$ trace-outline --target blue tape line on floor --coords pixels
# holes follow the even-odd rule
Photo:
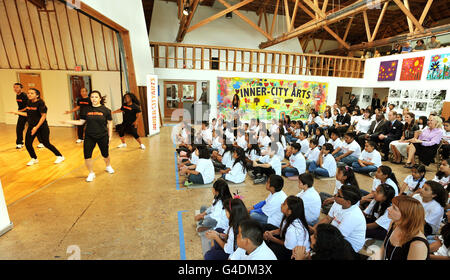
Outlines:
[[[187,210],[183,210],[185,211],[178,211],[178,218],[179,236],[180,254],[180,260],[186,260],[186,253],[185,246],[184,235],[182,219],[182,214],[183,212],[187,212]]]

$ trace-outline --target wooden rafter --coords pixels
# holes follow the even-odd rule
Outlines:
[[[407,19],[408,26],[410,33],[413,33],[414,30],[412,22],[410,18],[408,16]],[[409,1],[407,0],[403,0],[403,3],[408,10],[410,10],[409,3]]]
[[[326,13],[326,11],[328,4],[328,0],[324,0],[322,8],[322,12],[325,13]]]
[[[376,24],[375,28],[372,34],[372,36],[369,41],[370,42],[372,42],[375,38],[378,32],[380,24],[381,24],[383,18],[386,11],[387,7],[389,4],[389,2],[386,2],[383,7],[379,17]]]
[[[178,42],[182,42],[187,31],[194,14],[195,14],[197,7],[199,3],[199,0],[193,0],[192,4],[190,5],[191,9],[191,10],[187,17],[184,13],[182,17],[177,35],[176,41]],[[190,0],[186,0],[184,1],[188,1]]]
[[[419,23],[422,25],[427,15],[432,3],[433,3],[433,0],[428,0],[426,5],[422,13],[420,18],[419,19]],[[416,29],[417,31],[417,28]]]
[[[344,40],[342,41],[345,41],[349,33],[349,31],[351,27],[354,17],[350,17],[350,19],[347,25],[344,35],[342,39]]]
[[[409,18],[412,22],[419,30],[419,31],[423,31],[424,29],[420,23],[418,21],[412,14],[409,10],[409,9],[405,7],[405,5],[400,1],[402,0],[393,0],[404,14]]]
[[[318,7],[319,6],[309,0],[303,0],[303,2],[305,2],[319,17],[320,18],[324,18],[326,17],[325,13],[321,11],[322,10]]]
[[[289,9],[288,0],[284,0],[285,11],[285,15],[286,25],[289,32],[290,30],[290,26],[291,22],[290,18]]]
[[[271,27],[270,31],[269,35],[270,33],[270,36],[272,36],[274,28],[274,27],[276,20],[277,15],[279,6],[279,1],[281,0],[277,0],[276,7],[275,9],[273,18]]]
[[[318,52],[320,52],[322,48],[323,44],[325,40],[326,39],[321,39],[321,41],[318,48]]]
[[[366,11],[363,11],[363,15],[366,32],[368,42],[369,41],[371,40],[371,35],[370,28],[368,20],[367,13]]]
[[[299,0],[295,0],[295,4],[292,16],[291,22],[288,28],[288,31],[291,31],[294,27],[294,25],[297,13]]]

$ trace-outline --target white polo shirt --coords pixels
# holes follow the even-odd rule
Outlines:
[[[326,141],[325,136],[323,135],[321,135],[318,141],[318,146],[321,146],[319,147],[323,146],[324,143],[325,145]]]
[[[278,142],[276,143],[278,147],[277,154],[280,159],[280,160],[284,159],[285,155],[284,147],[283,147],[282,143]]]
[[[231,168],[234,162],[234,158],[232,157],[232,153],[231,151],[227,151],[227,152],[223,154],[222,159],[222,165],[223,163],[226,167],[227,168]]]
[[[389,178],[388,178],[385,183],[389,185],[394,188],[395,194],[395,196],[398,196],[398,188],[396,184]],[[372,191],[376,191],[377,187],[382,183],[379,179],[375,178],[374,178],[372,187]]]
[[[363,150],[359,158],[360,160],[367,161],[375,164],[373,165],[378,168],[378,167],[382,165],[380,153],[376,150],[374,150],[370,153],[365,150]]]
[[[365,242],[366,232],[366,221],[362,211],[361,210],[358,205],[353,205],[347,209],[342,209],[341,205],[335,202],[331,208],[328,214],[332,219],[331,225],[332,225],[338,228],[346,240],[351,244],[354,251],[359,252],[362,248]]]
[[[273,193],[275,194],[270,193],[266,199],[266,203],[262,208],[263,213],[268,217],[267,223],[275,226],[278,228],[280,225],[283,217],[283,213],[281,211],[281,206],[284,202],[287,197],[287,196],[282,189],[281,191],[277,192]]]
[[[263,145],[264,149],[267,149],[271,141],[270,136],[269,138],[266,134],[266,136],[262,137],[259,138],[259,144],[262,145]]]
[[[250,153],[247,153],[247,157],[252,161],[257,161],[259,160],[261,156],[257,154],[256,150],[252,149]]]
[[[268,162],[274,170],[276,175],[282,176],[281,175],[281,166],[282,168],[280,157],[279,159],[278,155],[275,155],[271,158],[270,158],[269,162]]]
[[[228,232],[228,236],[227,241],[224,246],[224,251],[225,253],[230,255],[234,253],[234,234],[233,227],[230,227]]]
[[[315,148],[311,150],[311,147],[305,155],[305,157],[308,161],[309,160],[316,162],[318,159],[320,152],[319,148],[317,147],[315,147]]]
[[[420,179],[415,181],[412,175],[408,175],[403,182],[407,184],[408,188],[406,191],[407,195],[413,194],[414,190],[418,184]],[[419,185],[418,189],[424,188],[423,187],[424,184],[427,180],[424,178],[423,178]]]
[[[359,157],[361,153],[361,148],[359,144],[354,140],[349,144],[346,142],[345,141],[341,149],[344,154],[350,151],[353,151],[353,153],[349,155],[354,157],[359,158]]]
[[[229,260],[278,260],[272,250],[268,247],[264,241],[263,242],[263,243],[251,253],[248,256],[245,250],[241,248],[238,248],[229,258]]]
[[[326,169],[328,171],[329,175],[329,177],[333,177],[336,175],[337,167],[336,161],[334,157],[330,154],[327,154],[324,158],[323,156],[322,168]]]
[[[301,153],[303,153],[305,155],[309,150],[309,143],[308,139],[300,140],[301,139],[297,140],[297,144],[298,142],[301,146]]]
[[[237,138],[237,142],[236,140],[238,146],[245,150],[247,147],[247,143],[245,139],[245,135],[241,135],[243,136]]]
[[[379,213],[374,213],[374,217],[378,219],[374,222],[386,230],[388,230],[392,219],[388,218],[388,212],[387,208],[382,216],[379,215]],[[365,214],[370,215],[376,203],[377,202],[373,199],[364,211]]]
[[[306,229],[299,219],[295,219],[289,226],[286,231],[285,238],[284,246],[289,250],[293,250],[296,246],[303,246],[306,248],[306,252],[310,250],[310,246],[308,230]],[[286,225],[286,221],[284,221],[283,224],[281,231],[283,230]]]
[[[200,158],[197,163],[195,171],[199,172],[202,176],[204,183],[205,184],[209,184],[214,181],[215,176],[215,172],[213,163],[212,163],[211,159],[206,159]]]
[[[290,163],[290,165],[297,169],[299,173],[300,174],[301,174],[305,173],[306,169],[306,162],[304,157],[302,153],[300,151],[296,154],[292,154],[289,159]]]
[[[335,141],[330,138],[328,142],[329,143],[333,145],[334,150],[335,150],[343,146],[344,144],[340,138],[337,138]]]
[[[444,213],[444,209],[438,202],[433,199],[432,201],[428,202],[423,202],[422,198],[420,194],[414,194],[416,195],[411,196],[419,201],[420,201],[423,206],[425,210],[425,221],[431,226],[433,230],[433,234],[437,234],[437,231],[438,233],[440,227],[440,223],[443,217]]]
[[[304,204],[305,216],[308,224],[312,226],[316,224],[318,222],[320,214],[322,202],[319,193],[314,189],[316,188],[312,187],[305,190],[307,191],[302,191],[296,195],[298,197],[302,199]]]
[[[242,165],[241,162],[238,162],[232,166],[230,172],[226,174],[225,175],[225,179],[234,183],[237,184],[244,182],[246,177],[246,171],[245,173]]]

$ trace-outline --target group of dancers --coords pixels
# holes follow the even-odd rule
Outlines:
[[[67,114],[79,111],[79,120],[75,120],[61,121],[62,124],[72,124],[78,126],[77,132],[78,136],[76,143],[83,143],[83,147],[85,164],[89,172],[86,182],[92,182],[95,177],[92,155],[95,146],[98,145],[106,165],[106,172],[112,174],[116,171],[111,167],[111,162],[109,152],[109,147],[113,133],[113,125],[112,114],[123,113],[123,122],[118,127],[121,143],[117,148],[123,148],[127,147],[124,136],[126,132],[133,135],[143,151],[146,147],[142,142],[137,132],[138,121],[142,116],[139,101],[133,93],[126,93],[123,98],[123,104],[120,109],[112,111],[105,106],[105,97],[100,92],[95,90],[88,93],[87,89],[83,88],[80,91],[80,95],[74,108],[65,112]],[[30,88],[27,93],[23,92],[23,85],[19,83],[15,83],[13,87],[16,95],[16,99],[18,106],[18,111],[7,112],[19,116],[17,121],[16,130],[16,149],[22,149],[24,144],[23,141],[23,134],[26,124],[28,124],[25,136],[25,146],[31,158],[27,165],[28,167],[39,163],[38,158],[32,144],[37,136],[41,146],[46,148],[53,152],[56,157],[55,164],[60,164],[66,159],[57,148],[50,143],[50,130],[47,121],[47,113],[48,109],[44,101],[39,90],[35,88]]]

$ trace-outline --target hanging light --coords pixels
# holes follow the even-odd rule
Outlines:
[[[190,11],[190,7],[186,5],[183,10],[183,14],[186,16],[188,16],[188,15]]]

